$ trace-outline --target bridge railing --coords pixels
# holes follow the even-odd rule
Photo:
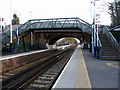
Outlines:
[[[61,23],[53,21],[48,21],[50,22],[36,22],[32,23],[29,27],[29,29],[36,29],[34,28],[38,29],[36,28],[40,29],[44,29],[47,28],[45,29],[56,28],[80,28],[76,22],[74,22],[74,21],[69,23],[68,21],[68,23],[60,22]]]
[[[88,28],[92,27],[90,26],[92,25],[78,18],[57,18],[55,19],[36,19],[30,20],[30,24],[31,22],[30,28],[36,28],[34,27],[41,28],[70,28],[68,27],[75,28],[80,28],[84,31],[87,30],[91,30],[89,29]],[[86,28],[88,29],[82,29],[84,28]]]
[[[116,40],[112,34],[106,26],[105,25],[103,30],[105,31],[103,31],[106,35],[114,48],[118,54],[118,48],[119,50],[118,45],[118,44]]]

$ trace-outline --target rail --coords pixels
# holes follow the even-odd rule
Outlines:
[[[32,64],[27,65],[25,68],[21,68],[23,69],[17,72],[12,73],[12,74],[13,75],[9,74],[10,76],[7,77],[9,78],[5,78],[2,80],[3,88],[3,89],[7,90],[6,89],[12,90],[10,89],[16,89],[20,87],[22,85],[23,87],[23,83],[24,84],[28,81],[34,76],[38,75],[38,73],[41,73],[42,75],[43,71],[45,71],[52,65],[59,60],[60,60],[67,54],[69,54],[67,53],[72,51],[70,50],[74,51],[75,47],[72,47],[67,49],[54,54],[55,55],[51,55],[46,58],[43,58],[42,61],[39,59],[34,59],[37,61],[30,63]]]

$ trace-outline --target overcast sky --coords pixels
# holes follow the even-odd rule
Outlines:
[[[20,23],[22,24],[28,21],[32,16],[32,19],[55,18],[60,18],[75,17],[79,17],[79,18],[84,20],[90,23],[91,21],[91,19],[90,19],[92,15],[90,14],[94,11],[92,10],[91,9],[91,5],[93,9],[93,4],[91,4],[91,1],[93,0],[11,0],[12,10],[12,16],[15,12],[20,19]],[[114,0],[101,0],[96,2],[96,13],[100,13],[101,15],[101,19],[100,17],[101,24],[104,24],[109,25],[110,23],[110,17],[108,13],[106,12],[107,10],[107,5],[103,4],[105,3],[113,1]],[[1,17],[5,18],[6,24],[9,24],[10,22],[10,0],[0,0],[0,17]],[[103,5],[105,6],[100,6]]]

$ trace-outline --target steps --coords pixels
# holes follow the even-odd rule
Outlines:
[[[105,60],[119,60],[117,53],[112,46],[106,35],[102,33],[100,33],[99,36],[102,46],[102,59]]]

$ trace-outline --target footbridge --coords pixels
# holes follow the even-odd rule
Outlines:
[[[15,52],[17,52],[18,44],[19,42],[20,46],[19,48],[21,47],[23,51],[27,51],[27,47],[34,47],[34,49],[38,49],[34,46],[36,46],[36,38],[38,41],[38,37],[40,37],[39,39],[41,38],[45,40],[41,40],[45,43],[44,44],[49,41],[49,44],[52,44],[55,42],[53,40],[56,38],[60,39],[62,37],[69,36],[73,36],[78,38],[79,39],[82,37],[85,37],[85,35],[90,34],[91,30],[91,24],[88,23],[81,19],[75,17],[73,18],[61,18],[45,19],[35,19],[27,21],[27,22],[14,30],[13,31],[13,45],[12,45],[14,53]],[[10,42],[10,35],[9,31],[8,33],[4,32],[6,33],[3,33],[3,37],[1,38],[2,40],[2,44],[3,48],[7,47],[7,46]],[[80,35],[78,37],[77,33],[82,33],[81,36],[81,37],[79,37]],[[76,35],[68,34],[70,33],[74,33]],[[57,36],[55,35],[59,36],[53,38],[53,36]],[[47,39],[46,41],[45,38],[49,38],[49,40]],[[50,39],[51,40],[54,42],[51,43]],[[64,35],[61,34],[65,33],[64,34]]]
[[[48,45],[52,45],[60,39],[64,37],[74,37],[78,39],[82,42],[86,42],[86,43],[91,45],[92,52],[97,58],[104,59],[118,59],[118,52],[119,54],[118,47],[118,43],[113,36],[107,27],[102,25],[103,26],[99,25],[99,27],[96,27],[79,18],[75,17],[71,18],[61,18],[43,19],[33,19],[28,21],[24,24],[12,31],[12,36],[13,42],[11,46],[10,39],[10,35],[9,31],[2,33],[1,32],[2,36],[0,39],[2,43],[2,47],[1,49],[3,53],[10,52],[10,49],[12,53],[17,53],[21,52],[34,50],[41,49],[45,49],[46,47],[46,43],[48,43]]]

